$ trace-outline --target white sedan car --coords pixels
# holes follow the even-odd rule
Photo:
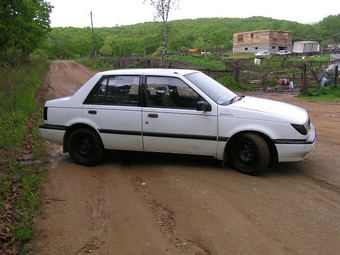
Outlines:
[[[291,52],[287,50],[281,50],[276,53],[278,55],[287,55],[291,54]]]
[[[127,69],[101,72],[96,74],[79,89],[73,96],[47,101],[44,108],[44,124],[40,126],[40,134],[46,139],[54,143],[62,145],[64,152],[68,152],[70,156],[76,163],[89,166],[97,164],[101,159],[105,150],[123,150],[202,155],[211,156],[224,163],[228,161],[235,170],[246,174],[255,175],[265,170],[272,159],[281,162],[302,160],[316,145],[316,131],[306,110],[296,106],[280,102],[252,97],[238,95],[208,76],[199,71],[174,69]]]
[[[257,57],[263,57],[271,55],[270,54],[270,52],[266,51],[261,51],[257,52],[256,54],[253,54]]]

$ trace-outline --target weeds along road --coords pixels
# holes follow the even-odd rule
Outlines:
[[[85,167],[74,164],[66,154],[62,154],[59,146],[46,143],[46,149],[50,156],[50,162],[46,165],[47,173],[43,188],[43,204],[36,219],[36,237],[31,243],[34,248],[32,254],[56,255],[63,254],[146,254],[150,255],[171,254],[320,254],[340,254],[340,151],[338,131],[340,122],[340,104],[302,101],[291,95],[259,95],[299,105],[307,109],[318,131],[318,147],[301,162],[278,164],[271,164],[268,170],[261,177],[253,177],[238,173],[227,167],[222,169],[221,162],[199,157],[128,152],[109,153],[103,162],[95,167]],[[94,73],[85,67],[72,61],[53,61],[45,87],[45,100],[73,94]]]

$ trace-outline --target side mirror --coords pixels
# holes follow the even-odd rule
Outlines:
[[[202,111],[207,112],[205,111],[210,111],[212,110],[211,106],[208,102],[204,101],[198,101],[196,105],[196,110],[198,111]]]

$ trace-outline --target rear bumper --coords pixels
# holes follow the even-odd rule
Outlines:
[[[64,136],[66,132],[66,127],[62,126],[52,125],[48,125],[44,124],[40,126],[39,127],[39,131],[41,136],[47,140],[51,142],[56,144],[63,145]]]

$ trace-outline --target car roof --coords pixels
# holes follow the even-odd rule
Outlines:
[[[80,104],[84,99],[83,91],[87,91],[87,92],[92,89],[95,83],[97,83],[100,78],[104,76],[125,75],[151,75],[160,76],[158,75],[167,76],[179,76],[197,72],[200,72],[196,70],[182,69],[171,69],[149,68],[137,68],[135,69],[121,69],[99,72],[96,74],[81,87],[83,88],[80,89],[72,96],[73,102]]]
[[[104,75],[142,75],[140,74],[149,75],[185,75],[191,73],[198,72],[197,70],[181,69],[173,69],[149,68],[137,68],[133,69],[121,69],[104,71],[97,74]]]

